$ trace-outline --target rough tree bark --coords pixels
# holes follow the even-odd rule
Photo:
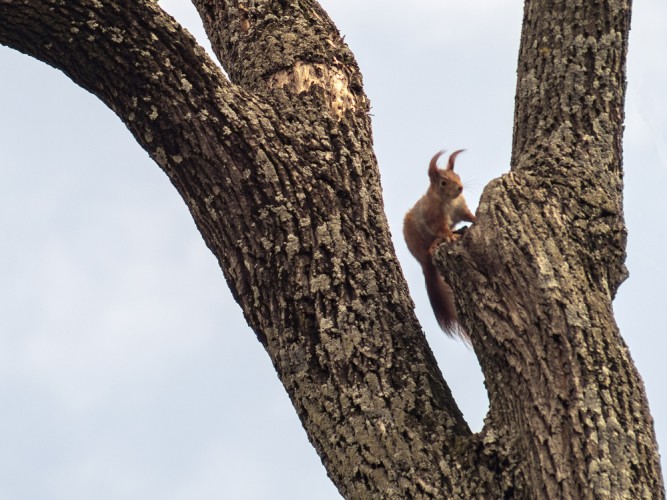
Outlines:
[[[478,222],[458,244],[441,246],[437,257],[442,271],[457,293],[458,306],[484,371],[491,405],[483,432],[472,435],[438,369],[418,323],[391,242],[383,207],[366,100],[357,64],[327,14],[313,0],[194,0],[227,78],[196,43],[156,2],[145,0],[0,0],[0,42],[57,67],[112,108],[178,189],[251,326],[266,349],[313,444],[341,494],[349,498],[663,498],[664,494],[655,438],[642,383],[615,325],[610,302],[625,276],[621,152],[626,50],[630,13],[629,0],[613,2],[527,0],[519,64],[512,171],[486,188],[478,211]]]

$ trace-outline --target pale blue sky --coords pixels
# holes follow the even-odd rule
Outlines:
[[[0,499],[115,499],[338,499],[263,350],[246,326],[220,272],[177,193],[112,112],[57,71],[0,46],[0,276]],[[418,266],[409,255],[400,235],[402,215],[425,190],[427,160],[439,149],[467,148],[457,163],[472,208],[487,182],[507,171],[510,152],[516,62],[522,13],[519,1],[417,2],[322,1],[359,60],[372,106],[374,134],[388,214],[398,255],[408,278],[422,324],[446,378],[473,429],[480,429],[487,402],[477,361],[468,349],[442,335],[431,315]],[[662,1],[646,0],[634,4],[630,49],[625,146],[625,212],[629,228],[628,265],[632,277],[622,286],[615,304],[618,323],[647,386],[660,444],[667,447],[667,405],[662,388],[667,372],[663,358],[667,345],[663,316],[667,276],[663,260],[666,245],[667,131],[667,69],[664,63],[666,5]],[[160,2],[207,46],[194,9],[184,0]]]

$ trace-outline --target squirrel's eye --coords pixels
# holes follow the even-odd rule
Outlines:
[[[443,179],[440,182],[440,186],[443,187],[445,187],[447,185],[447,181]]]

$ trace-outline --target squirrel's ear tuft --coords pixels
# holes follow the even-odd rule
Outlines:
[[[431,181],[436,183],[439,176],[438,171],[437,162],[439,158],[446,150],[441,150],[434,155],[431,160],[429,164],[428,174]]]
[[[454,152],[450,155],[446,169],[447,170],[449,170],[453,171],[454,169],[454,165],[456,157],[462,152],[466,150],[462,149]]]

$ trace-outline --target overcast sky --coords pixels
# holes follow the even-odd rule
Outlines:
[[[309,442],[269,361],[231,297],[221,273],[174,188],[110,110],[54,69],[0,46],[0,461],[0,498],[65,500],[114,499],[340,499]],[[522,14],[521,2],[507,0],[452,2],[421,0],[410,2],[331,0],[322,2],[358,58],[372,105],[375,144],[394,241],[427,336],[443,372],[473,430],[480,430],[487,405],[480,369],[471,351],[440,333],[428,305],[420,269],[408,253],[401,236],[402,216],[425,190],[427,161],[438,149],[468,149],[456,162],[472,208],[486,184],[509,169],[515,74]],[[664,262],[667,226],[667,131],[666,2],[645,0],[634,3],[630,44],[625,143],[625,213],[629,231],[627,263],[632,277],[622,286],[614,305],[619,326],[646,384],[660,445],[667,446],[667,402],[664,393],[667,339],[664,317],[667,275]],[[159,2],[208,47],[195,11],[185,0]]]

